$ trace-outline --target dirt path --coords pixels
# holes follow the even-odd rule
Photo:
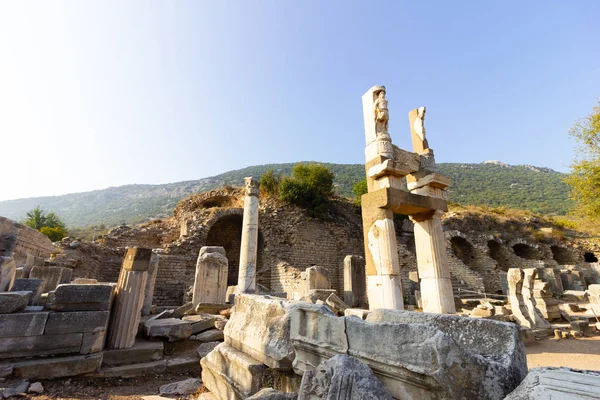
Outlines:
[[[567,339],[557,340],[553,338],[545,339],[541,341],[530,345],[526,347],[527,359],[529,369],[546,366],[564,366],[577,369],[583,369],[600,370],[600,336],[596,336],[578,339]]]

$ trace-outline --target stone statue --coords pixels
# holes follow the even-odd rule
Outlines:
[[[254,179],[253,177],[246,177],[245,179],[244,177],[245,185],[245,194],[248,196],[258,196],[259,194],[259,181]]]
[[[381,134],[389,137],[388,129],[389,117],[388,102],[385,97],[386,92],[384,86],[380,86],[378,89],[373,92],[374,100],[374,109],[376,129],[376,134],[378,138]]]

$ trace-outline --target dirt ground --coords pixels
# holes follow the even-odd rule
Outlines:
[[[577,339],[565,339],[559,340],[552,338],[548,338],[530,345],[526,346],[527,360],[529,369],[546,366],[564,366],[577,369],[581,369],[600,370],[600,336],[594,336]]]

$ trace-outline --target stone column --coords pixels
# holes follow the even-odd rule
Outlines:
[[[347,255],[344,259],[344,302],[351,307],[364,307],[366,304],[366,284],[365,261],[362,256],[352,255]]]
[[[200,249],[196,267],[195,278],[192,301],[194,310],[199,303],[226,303],[227,297],[228,260],[224,248],[216,246],[205,246]]]
[[[124,258],[120,274],[115,293],[114,304],[112,311],[107,346],[112,349],[121,349],[130,348],[134,345],[139,323],[141,318],[141,311],[143,304],[146,285],[148,277],[148,271],[152,253],[151,249],[140,249],[134,247],[128,248]]]
[[[159,255],[153,251],[150,259],[148,271],[148,275],[144,293],[144,300],[142,310],[142,315],[150,315],[152,307],[153,298],[155,285],[159,264]]]
[[[419,277],[421,281],[420,285],[422,304],[424,312],[452,314],[456,312],[446,250],[445,240],[440,216],[444,213],[438,210],[432,213],[431,218],[421,219],[417,217],[410,217],[414,224],[414,233]]]
[[[245,177],[245,193],[243,223],[241,242],[237,293],[255,293],[256,284],[257,254],[258,239],[259,187],[259,182],[251,177]]]

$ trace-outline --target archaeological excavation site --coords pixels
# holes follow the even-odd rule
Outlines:
[[[340,197],[332,200],[326,219],[314,217],[303,208],[264,193],[257,176],[245,178],[245,187],[227,186],[189,196],[178,203],[171,216],[132,226],[122,225],[91,241],[70,236],[54,243],[39,231],[0,216],[0,397],[153,399],[178,398],[206,400],[277,399],[491,399],[600,399],[600,366],[576,369],[565,363],[532,365],[529,356],[542,356],[545,342],[557,346],[600,345],[600,245],[586,237],[562,237],[557,227],[542,219],[499,216],[493,221],[447,204],[451,179],[439,172],[425,129],[426,107],[394,112],[398,137],[405,134],[412,142],[412,152],[396,146],[388,129],[390,116],[385,86],[374,86],[362,95],[366,189],[358,205]]]

